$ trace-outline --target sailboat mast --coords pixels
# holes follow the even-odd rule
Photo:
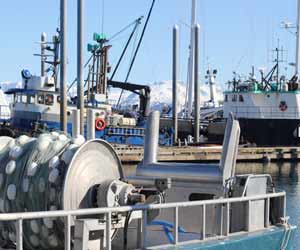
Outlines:
[[[296,33],[296,52],[295,69],[295,76],[298,76],[299,74],[299,60],[300,44],[300,0],[297,0],[297,16]]]
[[[189,73],[189,77],[188,88],[187,87],[188,93],[188,100],[187,105],[188,115],[187,113],[188,118],[190,118],[192,113],[193,100],[194,86],[194,65],[195,61],[194,54],[194,50],[195,46],[194,41],[195,40],[194,37],[193,27],[196,25],[197,21],[196,19],[197,15],[197,0],[192,0],[192,8],[191,27],[190,49],[189,62],[189,70],[188,68]]]

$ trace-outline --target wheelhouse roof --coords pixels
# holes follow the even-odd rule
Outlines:
[[[58,92],[52,91],[42,90],[30,89],[14,88],[12,89],[10,89],[6,91],[5,90],[5,94],[9,95],[16,94],[20,94],[33,95],[41,93],[42,94],[59,94]]]

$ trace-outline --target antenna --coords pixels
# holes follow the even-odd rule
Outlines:
[[[288,21],[285,21],[281,22],[281,27],[285,29],[292,34],[296,36],[296,47],[295,58],[295,62],[293,63],[291,63],[288,65],[295,66],[295,70],[294,77],[296,77],[298,80],[299,70],[299,62],[300,44],[300,0],[297,0],[297,22],[298,23],[294,24]],[[295,31],[290,31],[292,30],[297,30]]]

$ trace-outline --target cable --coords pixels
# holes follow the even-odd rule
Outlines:
[[[146,30],[152,13],[156,0],[152,0],[152,2],[146,21],[140,38],[136,49],[132,60],[130,65],[129,70],[126,77],[125,83],[127,83],[128,80],[130,75],[135,61],[139,50],[144,37],[145,33]],[[119,100],[117,104],[118,107],[119,103],[119,102],[121,98],[123,91],[122,91],[120,95]]]
[[[127,250],[128,240],[127,235],[128,237],[128,232],[129,222],[131,217],[132,211],[129,211],[126,216],[124,227],[123,238],[123,250]]]
[[[131,23],[126,26],[122,29],[116,33],[108,39],[110,42],[122,33],[128,29],[135,24],[142,22],[140,21],[145,17],[143,16],[142,16],[138,18]]]
[[[138,31],[137,33],[136,31],[136,35],[134,40],[132,53],[131,56],[130,62],[132,62],[134,54],[134,49],[136,44],[137,38]],[[123,92],[124,94],[124,89],[122,89],[116,106],[118,109],[121,100],[122,98]],[[126,77],[125,83],[127,83],[127,79],[128,80]]]
[[[123,58],[132,39],[138,28],[143,17],[142,15],[141,17],[135,20],[135,24],[136,24],[130,35],[130,36],[122,52],[117,64],[111,77],[110,80],[114,80],[113,79],[118,69]]]

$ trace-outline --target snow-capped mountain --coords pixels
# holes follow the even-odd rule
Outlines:
[[[161,111],[167,108],[171,108],[172,104],[172,81],[163,81],[161,82],[156,82],[150,85],[151,91],[151,107],[153,110],[157,110]],[[139,103],[139,98],[136,94],[124,91],[122,98],[120,102],[120,106],[125,107],[130,107]],[[179,82],[178,87],[178,110],[182,110],[185,104],[186,94],[186,86],[183,82]],[[201,103],[202,105],[210,100],[210,94],[209,85],[205,84],[201,84]],[[111,103],[116,104],[119,98],[121,91],[116,89],[111,89],[109,96]],[[217,85],[217,96],[215,97],[217,102],[222,102],[223,98],[222,89]]]
[[[4,92],[8,90],[9,89],[16,88],[20,88],[22,87],[22,83],[20,82],[19,82],[4,81],[0,82],[0,87]]]
[[[14,88],[22,88],[22,83],[20,82],[5,81],[1,81],[3,82],[0,82],[0,88],[3,92],[3,93],[8,90]],[[6,95],[3,94],[3,97],[5,97],[7,103],[8,103],[12,102],[12,96]]]

